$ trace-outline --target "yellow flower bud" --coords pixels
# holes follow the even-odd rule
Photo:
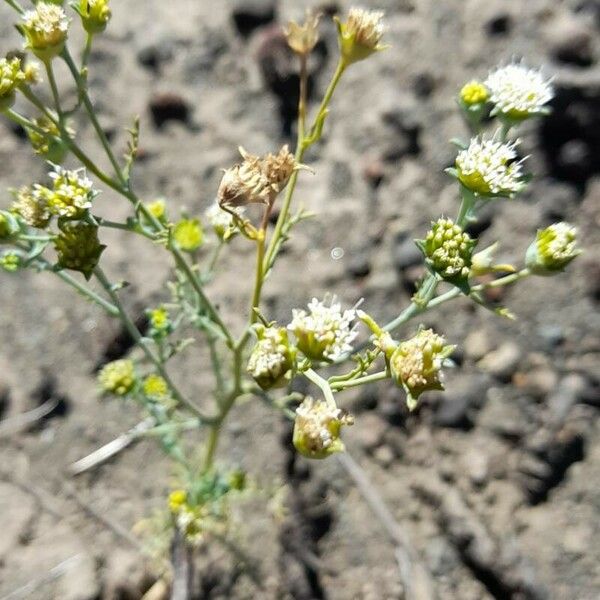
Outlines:
[[[203,231],[199,219],[183,219],[175,225],[172,233],[172,237],[175,244],[182,250],[186,252],[193,252],[201,246],[203,241]]]
[[[114,394],[118,396],[125,396],[131,392],[136,384],[136,379],[133,361],[126,359],[121,359],[106,364],[98,374],[98,381],[103,391]]]
[[[484,103],[488,100],[489,96],[488,90],[484,84],[476,80],[472,80],[463,86],[460,92],[460,101],[467,107],[476,106]]]

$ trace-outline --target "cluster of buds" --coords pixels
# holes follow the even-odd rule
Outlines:
[[[342,426],[354,424],[353,417],[334,405],[333,406],[322,400],[315,400],[310,397],[306,397],[296,410],[296,414],[293,433],[293,443],[298,452],[304,456],[314,459],[322,459],[334,453],[344,451],[344,445],[340,438],[340,433]]]
[[[49,189],[39,185],[34,186],[38,193],[46,199],[46,203],[50,212],[56,216],[72,219],[81,218],[92,205],[92,201],[99,193],[93,189],[93,183],[86,175],[86,169],[68,170],[56,165],[53,171],[49,175],[53,182],[53,188]]]
[[[424,254],[427,266],[433,271],[449,282],[461,285],[467,282],[471,269],[472,254],[477,241],[472,238],[450,219],[441,218],[432,223],[432,227],[424,240],[417,240],[417,244]]]
[[[258,323],[254,328],[258,340],[253,349],[248,361],[247,370],[262,389],[266,390],[286,385],[289,381],[295,363],[296,351],[289,341],[286,329],[274,326],[266,327]]]
[[[382,19],[385,13],[378,11],[369,11],[356,8],[351,8],[345,23],[336,18],[336,23],[338,30],[338,42],[342,59],[347,65],[367,58],[372,54],[387,48],[380,43],[384,32]]]
[[[150,327],[149,331],[149,335],[154,338],[163,338],[173,331],[173,326],[167,309],[162,305],[158,307],[147,311],[147,315]]]
[[[202,505],[193,505],[189,502],[187,491],[179,489],[174,491],[169,494],[168,505],[177,527],[190,545],[195,546],[199,546],[202,542],[204,538],[204,522],[208,515],[208,508]]]
[[[102,390],[107,393],[110,393],[119,396],[125,396],[131,392],[134,388],[136,383],[136,376],[133,362],[128,359],[121,359],[106,364],[98,374],[98,381]]]
[[[520,63],[513,63],[492,71],[484,82],[473,80],[464,85],[459,94],[459,102],[463,109],[479,118],[483,116],[483,109],[491,104],[491,115],[499,117],[509,123],[517,123],[531,117],[548,113],[547,104],[553,97],[554,93],[551,83],[544,77],[540,71],[531,69]]]
[[[18,270],[22,265],[21,260],[21,256],[18,252],[12,251],[8,251],[0,255],[0,267],[9,272],[14,272]]]
[[[536,239],[530,246],[526,255],[526,266],[534,273],[538,275],[553,275],[561,271],[575,258],[580,254],[581,250],[577,249],[577,229],[566,222],[559,222],[537,232]]]
[[[25,74],[21,67],[21,60],[17,57],[9,58],[4,58],[0,59],[0,112],[11,108],[15,100],[16,91],[25,81]]]
[[[511,197],[522,190],[525,186],[525,179],[522,170],[522,161],[517,160],[516,143],[507,143],[499,141],[496,137],[491,138],[480,137],[471,139],[468,147],[460,151],[456,159],[456,169],[448,171],[457,177],[464,187],[476,194],[486,197]]]
[[[68,150],[67,146],[61,138],[61,133],[58,127],[55,123],[45,116],[35,118],[33,122],[36,128],[27,128],[27,133],[34,152],[53,164],[59,164],[63,161]],[[71,138],[75,132],[69,127],[65,127],[65,130]]]
[[[315,298],[308,304],[308,311],[301,309],[294,309],[292,321],[287,328],[295,334],[297,348],[310,360],[331,362],[352,351],[352,343],[358,334],[353,324],[356,317],[356,309],[342,310],[340,302],[334,297],[327,301],[320,301]]]
[[[109,5],[109,0],[80,0],[73,5],[74,10],[80,15],[83,27],[90,34],[97,34],[104,31],[112,15]]]
[[[185,218],[176,223],[172,230],[172,240],[177,247],[186,252],[193,253],[202,245],[204,238],[202,227],[200,221],[197,219],[189,219]]]
[[[397,384],[403,387],[407,395],[407,405],[410,410],[414,410],[420,395],[424,392],[432,390],[443,390],[441,371],[445,361],[454,350],[455,346],[446,344],[444,337],[437,334],[430,329],[422,329],[415,336],[399,344],[393,351],[389,352],[389,362],[391,373]]]
[[[268,154],[262,157],[251,155],[242,148],[239,149],[243,162],[235,165],[224,172],[218,191],[218,201],[219,205],[230,209],[256,203],[271,206],[279,193],[283,190],[292,174],[299,166],[290,152],[286,144],[277,154]]]
[[[58,266],[65,269],[69,269],[81,272],[88,280],[98,263],[105,246],[101,244],[98,238],[98,227],[85,222],[66,222],[61,225],[60,233],[53,239],[58,258]]]
[[[22,23],[18,26],[25,39],[25,47],[31,50],[41,61],[48,62],[62,51],[67,38],[69,21],[62,7],[54,3],[41,1],[37,3],[35,9],[25,12],[22,17]]]

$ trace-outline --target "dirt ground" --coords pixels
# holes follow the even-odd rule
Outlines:
[[[446,394],[429,394],[416,414],[406,416],[401,392],[386,384],[344,396],[358,423],[345,435],[349,452],[377,486],[423,567],[417,582],[425,596],[445,600],[530,599],[591,600],[600,597],[600,313],[600,6],[596,0],[382,0],[362,5],[386,10],[388,51],[349,69],[334,99],[323,142],[307,157],[314,174],[302,174],[296,200],[319,215],[298,228],[264,293],[268,317],[287,321],[291,309],[331,290],[351,305],[362,297],[367,310],[386,322],[406,306],[422,267],[411,240],[423,234],[432,218],[457,211],[456,186],[443,173],[456,153],[448,139],[468,135],[453,100],[462,83],[518,56],[556,78],[552,116],[524,128],[520,148],[536,178],[523,199],[495,202],[476,225],[482,247],[499,239],[502,260],[519,264],[538,226],[565,219],[577,225],[585,252],[561,277],[532,279],[494,296],[519,316],[511,323],[461,300],[425,315],[424,321],[458,344],[457,368],[448,375]],[[0,599],[133,600],[152,584],[152,564],[139,553],[133,525],[163,506],[173,473],[152,440],[138,443],[108,464],[74,479],[66,467],[138,423],[138,409],[98,397],[94,376],[97,367],[127,351],[119,325],[48,275],[3,273],[0,279],[0,419],[9,420],[53,397],[60,401],[56,409],[37,425],[0,438]],[[171,215],[183,207],[198,215],[213,201],[222,169],[235,162],[238,144],[258,154],[289,141],[295,85],[294,67],[280,47],[279,25],[302,17],[306,1],[113,0],[114,19],[91,55],[90,84],[101,121],[117,147],[125,148],[125,127],[140,114],[142,158],[136,168],[136,190],[146,198],[166,197]],[[287,486],[286,516],[276,519],[262,495],[240,506],[239,544],[256,562],[259,586],[244,566],[218,547],[203,554],[199,598],[377,600],[405,597],[394,546],[337,459],[312,463],[293,457],[288,424],[257,402],[246,403],[234,410],[219,457],[223,464],[240,464],[265,487]],[[109,275],[132,283],[124,296],[133,312],[164,298],[170,263],[155,248],[117,233],[105,236],[104,266]],[[250,285],[247,247],[236,239],[210,291],[239,328]],[[0,190],[42,179],[46,166],[33,158],[21,132],[0,119]],[[191,349],[173,374],[201,405],[212,382],[203,352]],[[318,98],[329,78],[336,52],[334,27],[327,23],[312,69],[313,98]],[[3,53],[20,45],[8,6],[0,4],[0,49]],[[124,218],[129,206],[105,189],[96,204],[100,213]],[[74,123],[83,144],[99,157],[89,126]],[[347,10],[349,1],[320,4],[328,13]],[[409,336],[416,322],[400,332]]]

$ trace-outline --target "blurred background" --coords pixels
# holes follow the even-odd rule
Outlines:
[[[432,219],[457,212],[457,187],[442,171],[455,160],[450,138],[469,136],[455,103],[462,84],[516,58],[556,79],[552,115],[522,127],[520,149],[536,179],[518,200],[490,202],[469,232],[480,237],[480,247],[500,241],[499,261],[520,265],[537,228],[563,219],[577,225],[585,252],[560,277],[529,279],[514,288],[497,290],[487,300],[510,307],[519,319],[504,320],[461,299],[422,318],[457,345],[457,368],[448,374],[446,394],[428,394],[416,414],[406,414],[403,393],[387,383],[344,395],[358,423],[345,435],[350,453],[374,481],[422,563],[424,584],[437,599],[592,599],[600,596],[600,431],[597,411],[600,407],[600,4],[595,0],[382,0],[361,5],[386,11],[388,50],[350,68],[335,94],[323,141],[306,158],[315,174],[302,173],[295,201],[319,215],[298,227],[265,291],[265,314],[287,323],[292,309],[329,290],[350,306],[363,297],[365,309],[385,323],[407,305],[423,270],[413,239],[424,235]],[[102,364],[127,354],[131,345],[118,325],[48,274],[2,273],[0,279],[0,418],[9,419],[56,397],[58,405],[43,421],[0,437],[0,597],[78,600],[140,598],[153,582],[152,564],[144,559],[133,530],[137,522],[163,507],[173,473],[152,440],[139,443],[110,463],[74,479],[67,466],[139,422],[138,409],[99,397],[93,375]],[[137,113],[142,118],[141,149],[135,172],[136,189],[146,200],[165,197],[170,215],[200,215],[214,199],[222,169],[236,162],[239,144],[257,155],[293,143],[298,78],[295,61],[286,48],[280,28],[290,19],[301,20],[308,6],[323,10],[322,37],[310,65],[312,109],[326,86],[338,55],[331,14],[345,14],[351,2],[145,0],[112,0],[113,18],[106,33],[97,38],[90,64],[90,88],[100,120],[119,152],[125,149],[126,131]],[[230,421],[220,460],[246,468],[264,489],[287,489],[284,516],[272,517],[266,492],[242,510],[238,544],[257,561],[262,587],[257,587],[241,562],[219,548],[209,548],[201,557],[202,598],[394,599],[405,597],[393,545],[336,459],[311,464],[294,456],[287,422],[253,401],[237,408]],[[106,272],[131,284],[123,296],[139,318],[144,307],[165,299],[170,264],[158,249],[116,232],[104,233]],[[232,245],[210,290],[234,327],[241,326],[251,284],[247,245],[239,238]],[[43,179],[47,166],[33,157],[23,131],[0,119],[0,191]],[[201,405],[212,383],[200,344],[191,348],[174,375]],[[21,46],[9,6],[0,4],[0,53]],[[95,206],[101,214],[125,218],[130,206],[103,187]],[[89,125],[73,122],[81,143],[102,162]],[[66,98],[76,96],[66,72],[59,69],[59,83]],[[82,43],[74,20],[70,48],[78,52]],[[0,206],[8,207],[12,197],[2,191]],[[412,334],[416,321],[399,332],[403,337]]]

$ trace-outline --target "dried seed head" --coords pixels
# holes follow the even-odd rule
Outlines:
[[[292,322],[288,326],[288,330],[292,331],[296,338],[296,346],[307,358],[319,361],[333,361],[345,354],[352,351],[351,343],[357,335],[353,322],[356,317],[356,311],[352,309],[342,311],[341,305],[334,296],[330,301],[318,301],[315,297],[308,305],[309,311],[294,309]]]
[[[12,106],[15,100],[16,91],[20,85],[26,81],[25,75],[21,68],[21,60],[15,57],[10,59],[4,58],[0,59],[0,112],[7,110]]]
[[[84,222],[67,222],[62,225],[61,231],[54,241],[55,248],[58,255],[58,265],[63,268],[82,272],[88,280],[93,270],[97,265],[101,254],[106,247],[98,241],[98,227]]]
[[[111,393],[120,396],[124,396],[130,393],[135,386],[136,380],[134,365],[132,361],[127,359],[122,359],[111,362],[104,366],[98,375],[98,381],[101,387],[104,392]]]
[[[297,166],[294,155],[289,150],[288,145],[284,145],[277,154],[268,154],[261,160],[261,168],[275,196],[282,191]]]
[[[473,250],[477,242],[450,219],[441,218],[432,224],[432,228],[425,239],[418,242],[425,256],[428,266],[443,278],[451,282],[466,281],[469,275]]]
[[[527,252],[526,259],[527,267],[533,272],[540,275],[552,275],[562,271],[576,257],[581,254],[581,250],[577,248],[577,229],[566,222],[559,222],[537,232],[536,239],[530,246]]]
[[[324,401],[306,397],[296,411],[293,436],[293,443],[298,452],[309,458],[322,459],[334,453],[344,451],[345,447],[340,438],[341,426],[352,425],[354,421],[353,417],[335,406],[331,406]]]
[[[490,73],[485,83],[490,92],[490,99],[494,106],[493,114],[499,114],[518,121],[535,115],[544,114],[546,105],[554,96],[553,86],[538,70],[529,69],[522,64],[515,63],[500,68]]]
[[[295,360],[295,350],[290,344],[286,329],[277,327],[265,327],[258,324],[255,328],[258,340],[253,349],[248,362],[247,371],[255,380],[262,389],[266,390],[285,385],[289,382],[288,375],[293,368]]]
[[[41,193],[39,189],[26,186],[21,188],[15,193],[16,199],[11,208],[12,212],[19,215],[26,224],[32,227],[43,229],[47,226],[52,216],[47,203],[47,194]]]
[[[480,105],[486,102],[489,97],[489,92],[484,84],[476,80],[472,80],[463,86],[460,92],[460,99],[463,104],[468,107]]]
[[[465,187],[475,193],[486,196],[501,196],[510,197],[524,189],[522,162],[517,160],[516,146],[518,142],[510,143],[504,143],[493,138],[489,139],[481,137],[472,139],[468,148],[459,152],[456,161],[457,177]]]
[[[35,9],[25,12],[22,18],[21,31],[25,37],[26,41],[25,47],[31,50],[39,58],[44,61],[50,60],[59,54],[63,49],[67,36],[69,21],[62,7],[55,4],[44,2],[38,2]]]
[[[417,400],[421,393],[431,390],[444,390],[441,379],[441,370],[444,361],[453,351],[455,346],[447,345],[443,337],[429,330],[421,330],[412,338],[399,344],[390,357],[390,368],[395,381],[404,388],[407,394],[407,404],[410,411],[416,407]]]
[[[303,25],[290,21],[285,32],[288,44],[293,51],[304,56],[308,55],[315,47],[319,39],[318,26],[321,14],[308,11]]]
[[[343,59],[349,64],[362,60],[376,52],[385,49],[380,43],[384,30],[382,20],[385,13],[378,11],[369,11],[352,7],[349,12],[347,21],[343,24],[339,19],[335,19],[338,29],[338,42]]]

